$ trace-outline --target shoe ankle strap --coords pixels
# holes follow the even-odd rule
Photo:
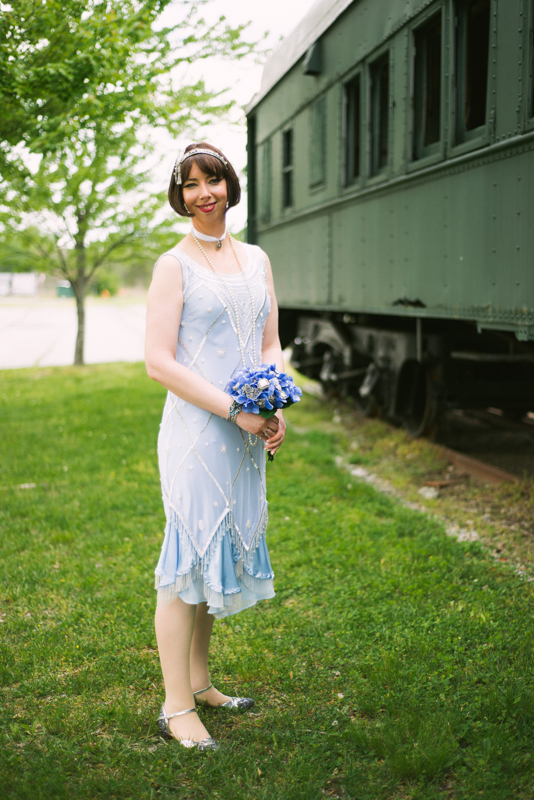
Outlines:
[[[189,709],[171,714],[172,715],[167,715],[164,709],[165,708],[162,708],[162,712],[165,722],[168,723],[168,720],[179,716],[185,715],[189,713],[196,712],[196,709],[194,708]]]
[[[210,684],[206,687],[200,690],[195,691],[193,692],[193,696],[195,696],[203,693],[207,691],[211,688],[212,688],[213,685],[210,681]]]

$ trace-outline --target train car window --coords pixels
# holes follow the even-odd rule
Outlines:
[[[262,154],[262,165],[260,191],[260,215],[262,223],[266,224],[271,221],[272,178],[272,147],[271,138],[263,143]]]
[[[293,129],[287,129],[283,134],[283,177],[282,196],[283,207],[287,208],[293,205]]]
[[[387,53],[370,66],[370,81],[371,123],[370,127],[371,137],[371,174],[375,175],[384,170],[388,162],[389,130],[389,53]]]
[[[433,151],[432,145],[436,145],[441,140],[441,94],[442,72],[441,64],[442,56],[442,16],[440,11],[414,32],[413,89],[413,159],[417,160]]]
[[[463,141],[472,137],[472,132],[486,124],[488,69],[490,22],[490,0],[462,0],[456,4],[456,105],[457,139]]]
[[[323,96],[310,106],[310,184],[312,187],[325,182],[326,138],[326,100]]]
[[[345,111],[344,128],[345,168],[344,183],[348,186],[360,177],[361,131],[361,76],[358,75],[344,86],[344,107]]]

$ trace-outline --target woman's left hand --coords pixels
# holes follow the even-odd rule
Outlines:
[[[274,455],[283,443],[285,437],[286,425],[284,421],[282,412],[278,411],[275,416],[278,418],[279,424],[276,433],[270,438],[265,441],[265,447],[274,457]]]

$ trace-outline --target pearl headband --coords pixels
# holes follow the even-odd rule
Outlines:
[[[177,159],[174,166],[174,171],[175,181],[178,186],[182,183],[181,172],[181,165],[187,158],[201,154],[209,155],[218,159],[227,169],[228,163],[223,156],[212,150],[201,148],[196,148],[186,152],[184,151]]]

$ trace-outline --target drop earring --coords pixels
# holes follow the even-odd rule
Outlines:
[[[226,208],[227,210],[229,206],[229,202],[227,200],[226,204]]]

